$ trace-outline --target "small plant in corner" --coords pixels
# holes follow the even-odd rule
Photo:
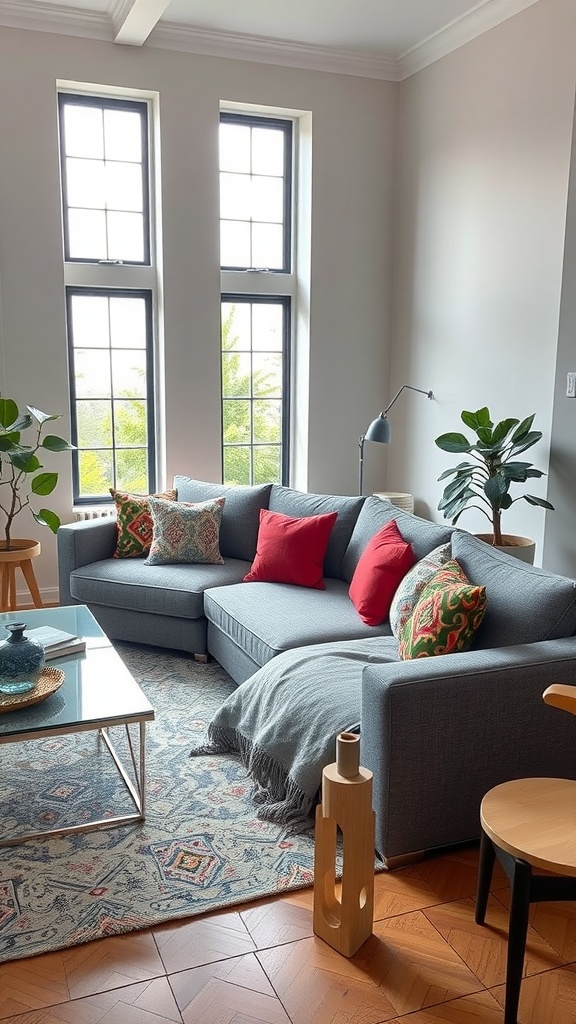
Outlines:
[[[73,450],[74,446],[60,436],[44,434],[45,425],[49,422],[59,419],[60,415],[47,414],[31,406],[27,406],[27,412],[21,413],[15,401],[0,397],[0,511],[4,517],[5,550],[10,550],[12,526],[16,516],[28,506],[36,523],[48,527],[55,534],[61,523],[57,513],[42,507],[36,512],[30,507],[30,494],[42,497],[53,493],[58,481],[58,472],[37,472],[43,468],[38,453],[42,451],[57,452]],[[22,443],[22,433],[30,428],[36,429],[32,444]]]
[[[478,508],[491,521],[494,545],[502,546],[501,515],[516,501],[523,499],[531,504],[554,510],[553,505],[545,499],[529,494],[522,494],[513,499],[509,492],[512,484],[522,484],[531,478],[540,478],[545,474],[528,462],[518,461],[516,457],[534,445],[542,438],[542,432],[531,430],[535,413],[521,421],[514,418],[505,419],[496,424],[491,421],[489,408],[485,407],[474,412],[464,411],[460,415],[463,422],[477,436],[471,441],[462,433],[453,432],[443,434],[434,441],[445,452],[470,455],[473,461],[464,461],[442,473],[438,480],[451,479],[445,487],[438,509],[455,525],[463,512],[470,508]]]

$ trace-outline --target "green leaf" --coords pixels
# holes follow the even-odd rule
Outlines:
[[[479,440],[483,446],[488,446],[491,450],[494,446],[493,434],[491,429],[488,425],[487,427],[479,427],[477,431],[477,435]]]
[[[16,453],[12,452],[9,456],[11,462],[17,469],[26,473],[30,473],[34,472],[42,466],[36,455],[28,452]]]
[[[521,440],[531,429],[535,416],[535,414],[533,414],[522,421],[519,425],[517,429],[514,433],[511,439],[514,442]]]
[[[532,495],[523,495],[526,501],[532,505],[536,505],[550,510],[554,510],[554,506],[546,500]]]
[[[477,433],[479,428],[492,426],[489,410],[486,406],[474,412],[468,411],[463,411],[461,414],[461,418],[464,423]]]
[[[493,434],[493,441],[495,445],[500,445],[504,439],[519,422],[517,418],[508,418],[499,422],[494,429]]]
[[[523,440],[514,443],[509,454],[510,456],[517,455],[531,447],[539,441],[542,437],[542,432],[538,431],[533,431],[524,435]]]
[[[470,485],[470,480],[468,476],[463,475],[458,477],[445,487],[443,494],[443,500],[450,500],[466,492],[471,490]]]
[[[435,444],[440,448],[445,451],[453,453],[459,453],[470,452],[472,448],[470,441],[462,433],[450,432],[442,435],[435,439]]]
[[[7,452],[13,450],[18,450],[18,444],[14,440],[14,436],[10,433],[8,434],[0,435],[0,451]],[[16,437],[20,437],[17,433]]]
[[[505,494],[502,498],[500,504],[500,511],[504,511],[511,507],[513,500],[510,494]]]
[[[460,496],[449,501],[441,500],[437,508],[442,511],[445,517],[450,519],[464,511],[473,500],[479,496],[473,491],[469,489]]]
[[[41,446],[46,449],[55,452],[70,450],[75,450],[75,446],[59,436],[53,435],[48,435],[41,441]]]
[[[508,491],[509,483],[499,473],[486,481],[484,485],[484,491],[492,507],[497,509],[501,507],[501,503],[504,496]]]
[[[32,512],[33,517],[39,525],[47,526],[55,535],[61,523],[60,519],[57,514],[50,510],[46,509],[40,509],[38,513]]]
[[[446,478],[455,474],[464,475],[470,477],[477,468],[475,464],[463,462],[458,464],[458,465],[445,471],[438,477],[438,481],[441,481]]]
[[[32,492],[39,495],[46,495],[51,493],[55,488],[58,481],[58,474],[53,472],[48,472],[39,475],[32,480],[31,487]]]
[[[19,409],[15,402],[11,399],[0,399],[0,425],[6,429],[12,425],[18,418],[19,414]]]
[[[20,415],[16,421],[10,424],[10,433],[24,430],[29,428],[32,424],[32,418],[28,414]]]
[[[27,406],[30,413],[36,420],[39,424],[43,424],[45,422],[52,421],[61,418],[61,414],[47,414],[36,408],[31,406]]]

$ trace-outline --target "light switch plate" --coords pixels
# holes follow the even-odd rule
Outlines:
[[[576,372],[568,372],[567,374],[566,397],[576,398]]]

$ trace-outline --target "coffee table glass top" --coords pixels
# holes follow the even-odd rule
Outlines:
[[[66,677],[64,683],[58,690],[36,705],[0,714],[0,742],[14,740],[25,734],[57,731],[61,729],[67,732],[92,728],[101,728],[118,723],[149,721],[154,718],[154,710],[91,613],[86,606],[77,605],[69,607],[47,608],[0,613],[0,640],[7,638],[9,634],[3,627],[6,622],[25,622],[28,628],[48,625],[82,637],[86,640],[86,650],[81,653],[48,660],[47,665],[64,670]]]

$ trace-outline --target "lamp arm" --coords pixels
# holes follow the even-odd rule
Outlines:
[[[362,495],[363,483],[363,461],[364,449],[365,435],[362,435],[359,440],[359,494]]]
[[[420,393],[426,394],[429,399],[433,398],[433,391],[425,391],[409,385],[403,385],[398,391],[394,397],[392,401],[388,406],[380,415],[385,416],[390,409],[399,397],[404,389],[408,389],[416,391]]]

